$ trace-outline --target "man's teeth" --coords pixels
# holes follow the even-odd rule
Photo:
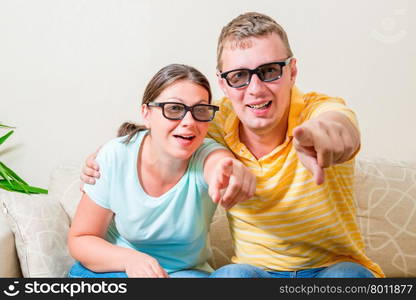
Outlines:
[[[271,103],[271,101],[269,101],[262,104],[256,105],[247,105],[251,108],[257,109],[261,109],[266,107],[270,105]]]

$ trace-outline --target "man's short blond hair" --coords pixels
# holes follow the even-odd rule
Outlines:
[[[286,32],[279,24],[270,17],[260,13],[252,12],[248,12],[240,15],[229,22],[222,30],[218,40],[217,53],[217,68],[220,72],[222,67],[222,62],[221,58],[224,46],[226,42],[232,42],[234,47],[243,48],[250,47],[250,44],[247,43],[247,39],[253,37],[262,37],[275,32],[281,39],[286,48],[288,58],[294,55],[291,50]]]

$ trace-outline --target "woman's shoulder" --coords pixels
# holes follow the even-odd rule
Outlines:
[[[208,137],[205,137],[203,141],[199,148],[201,148],[202,146],[202,148],[210,146],[217,146],[217,145],[221,147],[223,146],[212,138]]]
[[[202,143],[195,152],[193,156],[194,159],[205,158],[205,156],[206,156],[213,151],[220,149],[228,149],[221,144],[215,141],[214,139],[208,137],[204,139]]]
[[[108,141],[101,147],[100,152],[109,152],[114,151],[118,149],[121,149],[126,147],[126,145],[124,142],[124,141],[126,138],[126,136],[121,136],[123,137],[117,137],[112,139]]]

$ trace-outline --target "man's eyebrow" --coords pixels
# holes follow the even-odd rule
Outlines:
[[[261,66],[271,64],[278,62],[283,62],[286,60],[284,59],[274,59],[276,60],[272,60],[268,62],[266,62],[256,66],[254,69],[255,69]],[[219,73],[223,73],[236,70],[250,70],[250,68],[246,67],[236,67],[238,68],[234,68],[226,71],[222,71]]]

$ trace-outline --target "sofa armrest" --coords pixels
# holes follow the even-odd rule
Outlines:
[[[14,235],[10,229],[3,211],[6,207],[1,207],[0,210],[0,260],[0,277],[22,277],[21,273],[19,261],[17,255],[15,244]]]

